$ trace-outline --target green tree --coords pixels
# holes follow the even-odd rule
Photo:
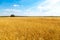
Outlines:
[[[11,14],[10,17],[15,17],[15,15],[13,14]]]

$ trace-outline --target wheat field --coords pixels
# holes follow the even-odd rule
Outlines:
[[[0,40],[60,40],[60,17],[0,17]]]

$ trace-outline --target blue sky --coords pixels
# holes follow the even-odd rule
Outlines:
[[[0,0],[0,14],[1,16],[14,14],[14,15],[23,16],[60,16],[60,10],[59,12],[60,8],[60,0]]]

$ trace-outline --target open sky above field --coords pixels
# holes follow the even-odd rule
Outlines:
[[[28,16],[60,16],[60,0],[0,0],[0,13],[1,17],[3,15],[10,15],[11,14],[18,15],[23,16],[21,15]]]

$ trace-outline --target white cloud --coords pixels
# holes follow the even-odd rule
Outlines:
[[[23,11],[16,9],[4,9],[2,13],[4,15],[12,15],[10,14],[18,15],[23,15],[21,14],[22,12]]]
[[[45,0],[44,2],[40,3],[37,5],[31,8],[26,10],[26,14],[28,15],[39,16],[60,16],[60,0]],[[27,12],[27,10],[28,10],[28,11]]]
[[[14,4],[13,6],[15,7],[19,7],[21,5]]]
[[[6,9],[3,11],[12,12],[21,12],[21,10],[13,9]]]

